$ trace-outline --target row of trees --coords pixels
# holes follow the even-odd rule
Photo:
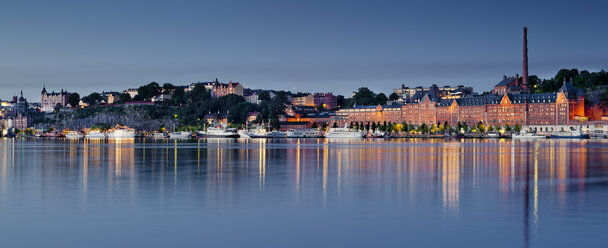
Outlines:
[[[521,127],[518,123],[512,127],[508,124],[504,126],[498,126],[486,125],[480,122],[475,126],[469,126],[465,123],[460,122],[454,127],[450,126],[447,122],[430,125],[425,124],[419,125],[409,124],[405,122],[400,123],[382,122],[363,123],[355,122],[350,124],[350,128],[358,130],[376,130],[387,132],[410,132],[433,133],[431,134],[440,133],[453,133],[462,131],[467,132],[483,133],[496,131],[498,132],[503,131],[508,132],[513,131],[517,132],[521,131]]]

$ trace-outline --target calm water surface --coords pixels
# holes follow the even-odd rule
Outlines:
[[[552,140],[525,142],[506,140],[389,140],[331,141],[319,139],[269,140],[199,140],[185,141],[149,140],[86,141],[1,139],[0,144],[0,247],[362,247],[603,247],[608,240],[608,140]]]

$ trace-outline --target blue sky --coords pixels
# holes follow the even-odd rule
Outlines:
[[[608,4],[595,1],[424,1],[10,1],[0,1],[0,98],[5,99],[22,90],[31,101],[38,101],[43,81],[49,90],[67,89],[84,95],[94,91],[111,90],[119,91],[151,82],[182,84],[213,79],[239,81],[247,87],[304,91],[330,91],[345,95],[362,86],[368,86],[374,91],[387,93],[403,84],[413,86],[470,84],[479,92],[489,89],[505,75],[521,74],[522,27],[529,26],[529,73],[549,78],[562,68],[578,68],[592,70],[608,69],[608,56],[605,11]]]

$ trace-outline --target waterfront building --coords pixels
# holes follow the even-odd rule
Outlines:
[[[291,102],[292,105],[297,106],[305,106],[314,107],[315,105],[315,99],[313,95],[311,94],[307,94],[307,95],[296,97],[292,97]]]
[[[284,131],[302,129],[308,129],[312,127],[312,123],[305,121],[298,121],[300,122],[292,121],[281,122],[283,121],[279,122],[279,131]]]
[[[41,103],[42,109],[40,109],[44,112],[50,112],[54,111],[54,108],[58,105],[62,107],[66,107],[67,103],[70,93],[62,89],[60,92],[47,92],[46,88],[44,86],[43,89],[41,93]]]
[[[338,107],[337,102],[337,96],[333,95],[334,94],[330,92],[328,93],[314,93],[313,97],[314,105],[315,107],[323,106],[324,109],[334,109]]]
[[[287,120],[289,122],[306,122],[311,123],[309,124],[315,123],[319,126],[323,125],[323,124],[327,125],[331,125],[332,117],[336,114],[334,114],[327,112],[323,112],[321,113],[297,113],[293,116],[288,117]]]
[[[564,81],[563,85],[558,92],[550,93],[508,93],[466,97],[455,99],[443,99],[428,93],[419,98],[414,98],[405,104],[399,105],[357,106],[353,108],[340,110],[335,114],[347,118],[349,123],[355,122],[362,123],[374,123],[383,122],[400,123],[404,122],[411,125],[431,125],[439,123],[447,123],[452,126],[462,123],[469,125],[475,125],[480,122],[492,126],[518,125],[522,126],[535,125],[568,125],[572,123],[590,120],[585,114],[585,99],[582,91],[574,88],[571,82]]]

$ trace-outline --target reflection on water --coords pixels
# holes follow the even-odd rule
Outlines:
[[[608,142],[604,140],[557,140],[535,141],[487,140],[331,140],[315,139],[263,140],[202,139],[193,141],[141,139],[77,140],[51,140],[1,139],[0,144],[0,211],[1,233],[7,235],[0,244],[42,245],[42,241],[24,240],[23,233],[46,230],[46,238],[66,232],[81,233],[88,228],[101,233],[123,231],[115,240],[104,240],[91,244],[86,241],[94,237],[88,232],[75,240],[89,246],[108,246],[116,242],[161,247],[165,244],[196,246],[203,243],[230,246],[253,244],[272,246],[351,246],[424,244],[430,246],[456,245],[506,247],[565,245],[574,240],[579,244],[595,245],[602,237],[598,231],[608,227],[608,186]],[[135,230],[158,234],[145,237],[134,234]],[[172,236],[161,235],[164,228],[173,228]],[[77,246],[67,241],[57,241],[57,246]],[[44,229],[60,222],[63,228]]]

